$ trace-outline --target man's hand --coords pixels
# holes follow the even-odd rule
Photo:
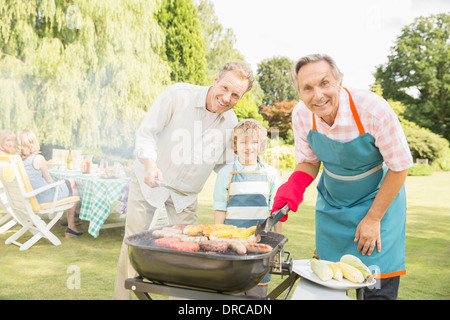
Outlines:
[[[381,252],[381,235],[380,227],[381,221],[384,215],[401,188],[407,176],[408,169],[402,171],[396,172],[389,169],[386,174],[372,205],[365,217],[361,221],[357,227],[354,241],[359,243],[357,249],[364,255],[366,254],[371,255],[375,247],[377,247],[377,251]]]
[[[162,173],[156,165],[155,161],[151,159],[143,159],[142,161],[144,165],[145,169],[145,172],[144,181],[148,186],[152,188],[157,187],[159,186],[157,182],[158,181],[163,181],[163,178]]]
[[[380,220],[371,218],[367,216],[363,218],[357,227],[355,235],[354,242],[358,242],[357,250],[361,252],[362,255],[368,254],[370,256],[373,252],[376,246],[378,252],[382,251],[381,250],[381,243],[380,224]]]

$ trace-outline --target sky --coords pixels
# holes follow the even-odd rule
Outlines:
[[[374,82],[376,67],[387,62],[390,49],[401,34],[403,27],[412,23],[416,17],[440,13],[450,13],[450,0],[288,0],[211,0],[220,23],[226,28],[231,28],[237,39],[235,46],[256,73],[257,64],[264,60],[279,56],[285,56],[295,61],[305,55],[313,53],[326,53],[335,59],[344,76],[343,86],[369,89]]]

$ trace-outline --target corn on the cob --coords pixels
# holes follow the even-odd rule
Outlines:
[[[340,281],[343,279],[343,274],[340,268],[332,263],[327,265],[332,269],[333,273],[333,279]]]
[[[194,236],[200,233],[205,227],[205,225],[187,225],[183,230],[183,232],[185,235]]]
[[[232,225],[220,224],[214,224],[210,225],[206,228],[203,231],[203,235],[207,237],[208,237],[212,234],[210,233],[221,230],[234,230],[236,227]]]
[[[239,228],[223,230],[217,230],[213,231],[209,234],[211,239],[218,238],[228,238],[232,237],[237,238],[242,238],[246,239],[255,232],[256,228],[256,226],[248,228]]]
[[[190,236],[193,236],[201,234],[206,235],[205,233],[209,233],[210,231],[222,229],[234,229],[235,227],[231,225],[219,224],[202,224],[198,225],[188,225],[183,229],[183,233]]]
[[[363,283],[364,281],[364,277],[360,270],[346,263],[340,261],[335,263],[335,265],[341,269],[344,278],[354,283]]]
[[[254,235],[256,228],[256,226],[251,226],[253,227],[246,228],[243,230],[238,231],[236,235],[237,238],[242,238],[247,239],[249,236]]]
[[[233,229],[217,230],[212,231],[210,234],[210,238],[222,238],[237,237],[237,233],[238,234],[245,228],[237,228]]]
[[[323,281],[327,281],[332,279],[333,277],[333,272],[331,268],[324,262],[317,257],[315,255],[310,261],[310,265],[313,272]]]
[[[371,272],[369,268],[357,257],[353,255],[347,254],[343,256],[342,256],[340,260],[340,261],[348,264],[360,270],[363,275],[365,280],[371,282],[373,281],[373,277]]]

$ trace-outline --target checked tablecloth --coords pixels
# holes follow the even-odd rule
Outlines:
[[[50,174],[54,180],[58,180],[70,178],[74,179],[80,194],[81,202],[80,219],[83,220],[89,221],[89,227],[88,231],[92,236],[97,237],[102,226],[110,214],[111,205],[122,198],[124,187],[128,182],[130,178],[104,178],[91,174],[84,174],[74,171],[57,171],[51,170]]]

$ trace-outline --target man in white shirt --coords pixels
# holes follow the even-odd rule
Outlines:
[[[136,159],[133,165],[127,209],[127,214],[124,239],[131,235],[147,230],[149,227],[156,209],[165,206],[171,224],[197,224],[197,198],[212,170],[218,171],[225,164],[233,161],[234,154],[230,139],[231,131],[237,123],[237,118],[232,109],[244,95],[253,86],[254,78],[250,67],[244,61],[234,60],[225,64],[215,78],[212,86],[204,87],[180,82],[169,87],[155,100],[138,130],[136,141]],[[124,283],[127,278],[135,277],[136,273],[129,262],[127,245],[123,242],[119,260],[113,299],[131,299],[131,291],[124,289]],[[162,182],[170,188],[158,186]]]

